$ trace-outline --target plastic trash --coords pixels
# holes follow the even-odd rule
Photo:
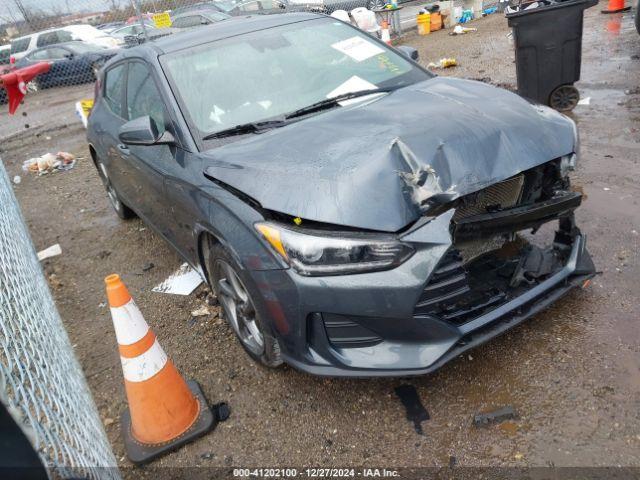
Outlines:
[[[66,152],[58,152],[57,154],[47,153],[39,157],[32,158],[24,161],[22,167],[23,171],[34,173],[42,175],[59,171],[64,171],[72,169],[75,165],[76,159],[73,154]]]

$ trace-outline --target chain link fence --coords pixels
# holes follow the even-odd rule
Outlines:
[[[34,90],[94,82],[99,69],[122,48],[126,48],[146,39],[152,39],[222,21],[231,17],[252,14],[273,14],[306,11],[328,14],[352,23],[371,33],[380,35],[379,25],[385,17],[390,23],[392,36],[414,26],[416,16],[420,8],[436,3],[450,18],[449,25],[456,22],[464,11],[473,11],[476,17],[484,8],[497,5],[499,0],[455,0],[438,2],[417,0],[132,0],[64,0],[5,0],[0,5],[0,74],[40,62],[50,62],[50,71],[37,77],[28,88]],[[379,11],[388,4],[398,5],[402,9],[391,17],[362,10]],[[0,88],[0,104],[7,101],[5,90]]]
[[[74,356],[73,351],[50,293],[3,165],[0,160],[0,400],[29,439],[52,478],[80,478],[119,479],[117,465],[80,367]]]

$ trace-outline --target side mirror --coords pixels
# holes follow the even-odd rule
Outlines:
[[[418,51],[414,47],[403,45],[396,47],[399,52],[406,57],[412,60],[417,61],[418,61],[419,57],[419,55]]]
[[[160,133],[155,121],[150,116],[143,116],[130,121],[121,126],[119,133],[119,140],[123,143],[129,145],[147,145],[170,144],[175,142],[174,137],[168,132]]]

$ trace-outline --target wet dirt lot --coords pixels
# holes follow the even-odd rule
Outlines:
[[[10,176],[22,175],[22,182],[14,187],[38,250],[59,242],[64,254],[44,262],[44,268],[120,464],[128,467],[119,433],[119,416],[125,405],[121,371],[111,320],[105,301],[103,279],[110,272],[120,273],[170,357],[186,377],[197,378],[210,402],[227,401],[232,407],[232,417],[209,435],[156,462],[160,466],[477,466],[640,466],[640,263],[639,258],[640,226],[640,38],[633,28],[632,15],[602,16],[597,6],[586,12],[582,80],[578,85],[583,98],[590,97],[590,105],[579,105],[571,116],[579,123],[582,140],[582,158],[572,180],[587,196],[577,216],[600,274],[586,290],[576,291],[527,323],[452,362],[433,375],[407,379],[342,380],[310,377],[287,367],[272,371],[254,365],[236,342],[229,327],[216,314],[192,319],[190,312],[203,305],[204,286],[189,298],[155,293],[150,291],[182,262],[150,229],[138,220],[121,223],[112,211],[94,168],[89,161],[82,127],[73,114],[73,101],[93,94],[90,85],[34,93],[17,117],[0,116],[1,154]],[[473,23],[479,31],[454,38],[441,31],[424,38],[409,34],[404,43],[418,47],[423,64],[445,57],[456,57],[460,66],[441,73],[476,79],[515,88],[515,67],[505,18],[496,14]],[[21,172],[22,160],[58,149],[84,156],[72,171],[37,178]],[[430,417],[422,425],[423,435],[417,434],[394,390],[402,384],[414,385]],[[507,405],[516,408],[519,418],[480,430],[472,425],[472,415]],[[138,477],[141,472],[128,470],[126,476]]]

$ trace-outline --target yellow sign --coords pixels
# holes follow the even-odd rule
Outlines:
[[[171,27],[172,24],[171,19],[169,13],[165,12],[161,12],[163,13],[159,13],[153,14],[152,18],[155,26],[158,28],[164,28]]]

